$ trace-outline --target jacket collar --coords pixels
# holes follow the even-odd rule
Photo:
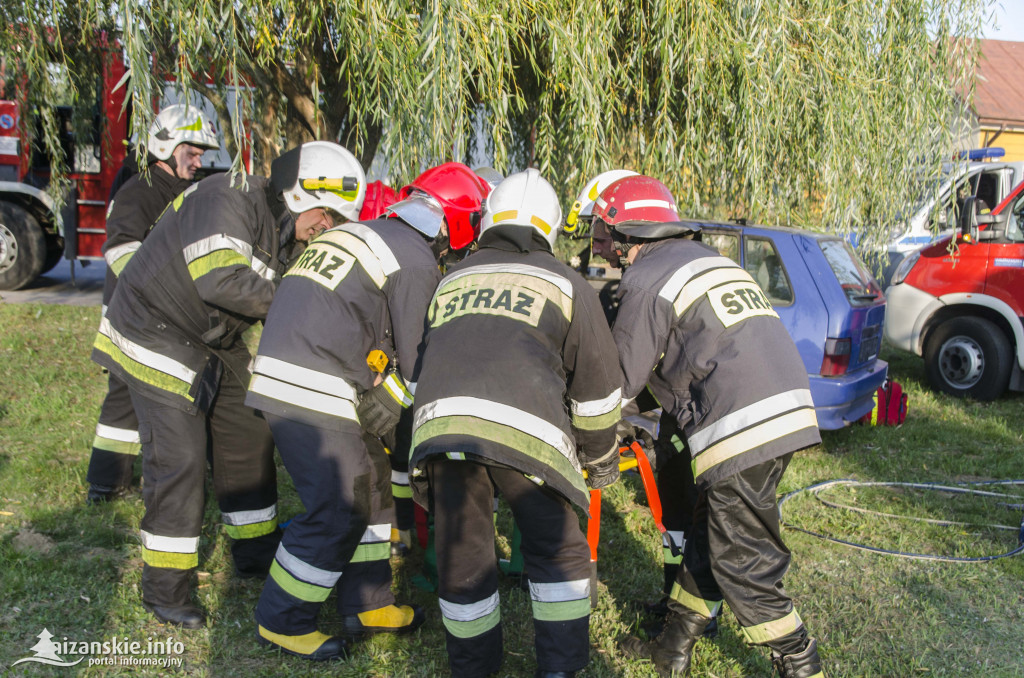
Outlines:
[[[496,249],[505,251],[526,253],[539,250],[550,252],[549,244],[532,227],[515,225],[508,225],[490,228],[479,237],[479,247]]]

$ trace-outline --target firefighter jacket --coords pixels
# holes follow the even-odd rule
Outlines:
[[[223,366],[230,369],[243,384],[247,383],[249,354],[240,335],[258,319],[266,317],[294,232],[294,222],[283,201],[269,192],[269,180],[257,176],[240,177],[225,173],[207,178],[178,195],[134,255],[132,265],[123,270],[106,317],[102,319],[92,355],[93,360],[148,397],[191,413],[206,412],[218,388]]]
[[[746,271],[711,248],[688,239],[672,239],[647,243],[624,273],[619,288],[620,306],[613,331],[623,372],[625,398],[635,398],[648,384],[664,410],[674,416],[687,438],[695,481],[702,487],[754,465],[821,442],[806,372],[795,346],[768,299]]]
[[[384,381],[386,390],[403,408],[412,405],[413,369],[422,337],[427,306],[441,274],[427,240],[398,218],[346,223],[328,230],[315,238],[284,277],[263,330],[246,403],[257,409],[329,430],[343,430],[358,422],[356,407],[359,396],[372,387],[376,376],[367,364],[368,355],[377,348],[388,354],[388,368]]]
[[[172,199],[190,186],[192,182],[178,177],[152,165],[147,176],[136,174],[130,177],[111,198],[106,217],[106,240],[102,249],[108,267],[103,293],[103,304],[108,306],[113,295],[117,279],[150,230]]]
[[[416,501],[425,505],[426,461],[439,454],[511,467],[549,486],[580,507],[590,505],[580,463],[606,455],[616,442],[614,429],[620,418],[621,382],[614,345],[596,292],[583,278],[552,255],[544,242],[527,236],[531,231],[514,225],[487,230],[480,240],[480,250],[450,269],[431,299],[425,345],[414,413],[413,456],[410,464]]]

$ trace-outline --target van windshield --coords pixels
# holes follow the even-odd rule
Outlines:
[[[877,303],[882,296],[882,292],[878,284],[858,257],[850,245],[846,241],[838,239],[822,239],[818,241],[827,261],[835,274],[851,306],[869,306]]]

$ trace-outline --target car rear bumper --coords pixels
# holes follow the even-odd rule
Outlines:
[[[819,427],[823,430],[834,430],[842,428],[859,419],[874,407],[873,397],[876,391],[884,382],[888,367],[887,362],[876,359],[872,365],[838,377],[824,377],[817,375],[810,375],[810,385]]]

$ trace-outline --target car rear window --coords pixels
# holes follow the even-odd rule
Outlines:
[[[835,239],[823,239],[818,241],[825,257],[837,278],[848,300],[852,306],[867,306],[876,303],[882,295],[881,289],[851,247],[846,241]]]

